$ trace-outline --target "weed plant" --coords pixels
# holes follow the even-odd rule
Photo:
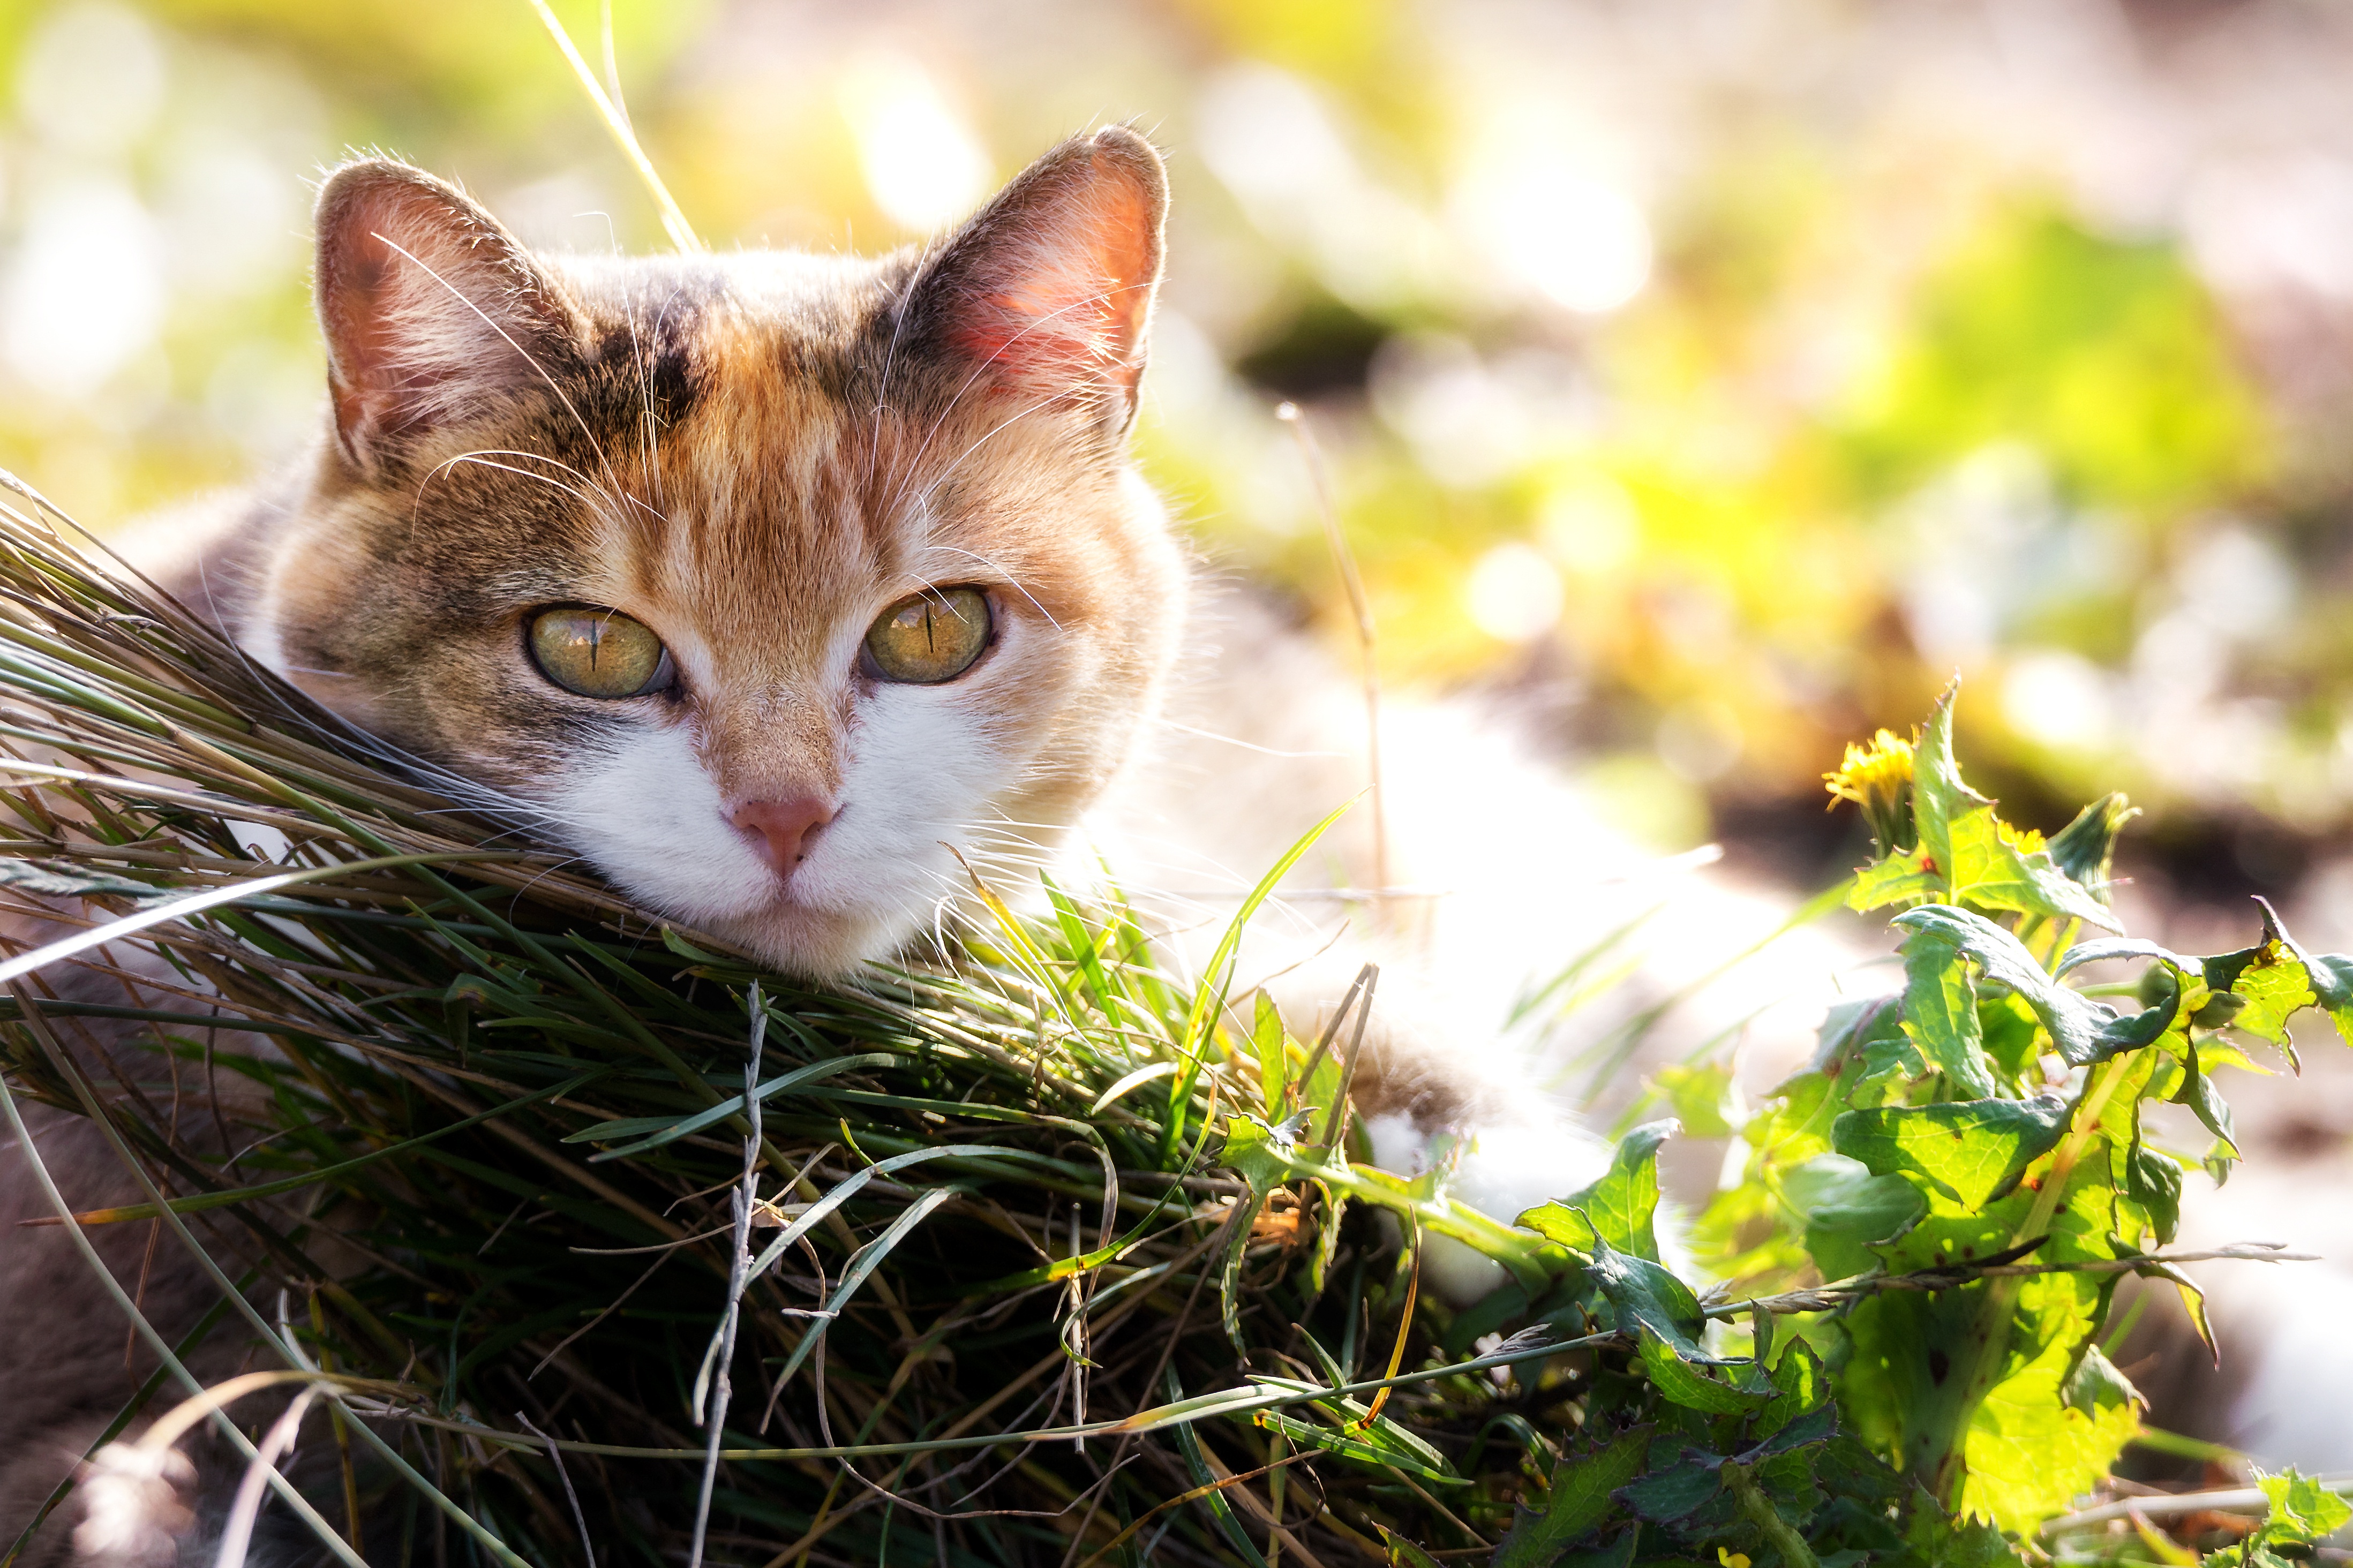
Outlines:
[[[2353,960],[2306,957],[2274,921],[2247,951],[2198,961],[2115,936],[2104,889],[2123,802],[2105,800],[2049,842],[2006,826],[1959,778],[1944,705],[1912,744],[1883,733],[1832,779],[1867,812],[1882,854],[1849,889],[1857,908],[1897,908],[1905,987],[1833,1014],[1813,1065],[1744,1118],[1721,1068],[1699,1064],[1659,1084],[1698,1133],[1746,1140],[1746,1172],[1698,1221],[1718,1282],[1704,1290],[1660,1261],[1656,1153],[1673,1121],[1635,1128],[1599,1182],[1523,1215],[1487,1215],[1368,1165],[1345,1096],[1376,976],[1313,1038],[1235,983],[1230,936],[1201,975],[1169,973],[1121,900],[1045,890],[1035,919],[981,888],[953,964],[878,966],[838,989],[796,984],[707,936],[653,920],[308,702],[134,574],[69,546],[69,524],[13,479],[0,506],[0,796],[12,817],[0,889],[18,914],[0,1023],[0,1110],[35,1100],[97,1121],[149,1200],[68,1217],[73,1234],[142,1223],[208,1257],[222,1304],[195,1332],[251,1341],[260,1371],[198,1398],[159,1369],[100,1442],[170,1409],[150,1445],[222,1408],[248,1444],[333,1446],[331,1483],[280,1497],[346,1563],[1978,1563],[2110,1552],[2102,1525],[2050,1525],[2099,1483],[2137,1423],[2138,1397],[2094,1347],[2124,1272],[2182,1279],[2165,1258],[2187,1171],[2236,1158],[2212,1073],[2261,1044],[2290,1056],[2289,1016],[2315,1005],[2353,1027]],[[1430,1236],[1460,1239],[1503,1263],[1510,1283],[1459,1313],[1419,1292],[1416,1254]],[[2286,1477],[2266,1526],[2227,1561],[2277,1562],[2346,1517],[2326,1489]],[[2165,1099],[2191,1107],[2214,1145],[2180,1154],[2144,1134],[2141,1108]],[[219,1136],[190,1139],[166,1107],[212,1103]],[[1235,932],[1290,866],[1286,858],[1244,902]],[[2081,987],[2094,961],[2137,978]],[[270,1387],[284,1420],[235,1401]]]

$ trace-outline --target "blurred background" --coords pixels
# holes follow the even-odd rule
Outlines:
[[[1345,648],[1348,621],[1295,448],[1270,410],[1290,397],[1314,411],[1374,601],[1392,687],[1478,691],[1519,713],[1632,834],[1670,851],[1719,837],[1750,867],[1803,886],[1861,857],[1852,814],[1826,815],[1820,777],[1848,738],[1915,722],[1957,670],[1964,757],[2013,819],[2055,828],[2090,795],[2121,786],[2150,811],[2131,842],[2137,927],[2186,944],[2245,939],[2245,891],[2287,899],[2317,944],[2353,938],[2353,11],[2311,0],[2041,0],[1867,5],[1825,0],[616,0],[610,57],[642,139],[697,229],[715,245],[889,247],[952,220],[1059,136],[1132,117],[1169,151],[1176,190],[1171,265],[1141,437],[1145,460],[1217,563],[1273,585]],[[533,242],[584,249],[659,246],[659,222],[523,0],[0,0],[0,459],[97,527],[289,456],[311,431],[322,371],[305,296],[307,183],[350,148],[386,148],[462,181]],[[603,54],[597,5],[556,0],[592,59]]]

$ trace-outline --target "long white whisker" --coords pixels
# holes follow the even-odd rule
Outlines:
[[[538,360],[474,301],[429,265],[385,235],[372,232],[372,237],[420,268],[505,342],[549,387],[580,430],[590,448],[597,453],[617,492],[627,493],[596,435],[563,387]]]

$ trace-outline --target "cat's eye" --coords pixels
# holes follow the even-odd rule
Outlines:
[[[528,626],[528,645],[534,662],[546,679],[567,690],[590,698],[618,699],[649,694],[667,689],[674,680],[673,664],[663,643],[646,626],[617,611],[575,605],[538,612]]]
[[[893,682],[936,684],[955,679],[973,666],[989,644],[992,622],[988,598],[983,591],[969,586],[926,591],[902,600],[886,609],[871,626],[865,640],[866,654],[874,673]]]

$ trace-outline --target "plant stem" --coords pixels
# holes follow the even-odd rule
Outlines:
[[[1819,1562],[1802,1537],[1780,1516],[1752,1479],[1747,1466],[1726,1460],[1720,1472],[1744,1514],[1779,1553],[1785,1568],[1819,1568]]]
[[[1914,1471],[1947,1509],[1957,1510],[1965,1469],[1966,1436],[1970,1419],[1998,1378],[2007,1357],[2018,1298],[2026,1276],[1996,1278],[1988,1289],[1950,1375],[1959,1378],[1917,1440],[1922,1452]],[[2044,1234],[2074,1168],[2099,1131],[2100,1118],[2136,1053],[2127,1051],[2113,1058],[2100,1068],[2071,1120],[2071,1130],[2056,1150],[2027,1215],[2010,1237],[2013,1247]]]

